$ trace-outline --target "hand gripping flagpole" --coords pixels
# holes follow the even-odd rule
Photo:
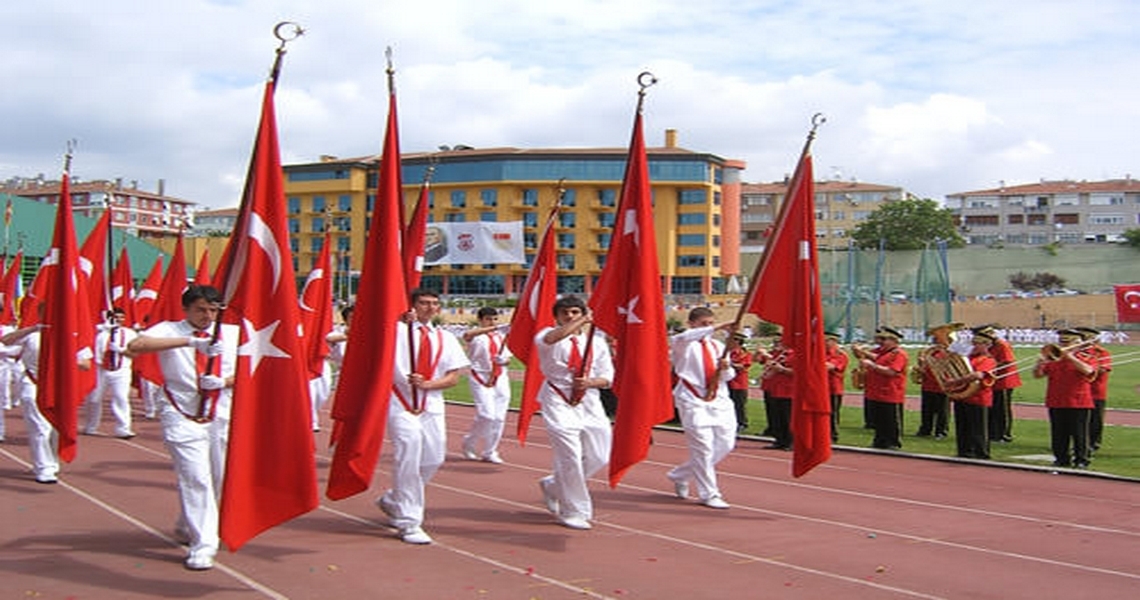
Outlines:
[[[734,332],[739,329],[744,315],[752,304],[758,291],[758,284],[762,270],[768,259],[773,244],[767,243],[761,258],[758,262],[740,308],[730,330]],[[811,119],[811,127],[806,139],[800,156],[796,163],[798,166],[809,152],[819,126],[826,122],[826,117],[821,113],[815,113]],[[775,223],[782,224],[784,220],[784,215],[789,204],[785,196]],[[725,356],[728,352],[726,346]]]
[[[225,253],[225,264],[219,267],[224,267],[225,279],[222,283],[223,301],[216,316],[210,340],[212,345],[219,341],[221,334],[222,316],[230,299],[235,291],[236,282],[233,271],[239,254],[244,254],[239,247]],[[304,34],[305,30],[297,23],[290,21],[283,21],[276,24],[272,33],[280,42],[275,51],[275,58],[269,74],[268,80],[275,90],[287,44]],[[247,209],[252,195],[251,185],[253,180],[254,161],[251,160],[239,211],[239,221],[235,225],[234,232],[240,234],[248,229],[249,210]],[[212,396],[199,388],[199,402],[197,412],[192,420],[202,423],[212,421],[215,416],[217,393]],[[210,374],[219,356],[208,356],[205,372]],[[248,238],[239,235],[239,244],[248,244]]]

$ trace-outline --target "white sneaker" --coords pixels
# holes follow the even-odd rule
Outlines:
[[[579,517],[566,517],[559,519],[560,523],[566,527],[579,530],[588,530],[592,528],[591,523],[586,519]]]
[[[430,544],[434,541],[432,539],[421,527],[413,527],[401,531],[401,540],[406,543],[419,545]]]
[[[674,486],[675,494],[678,498],[683,499],[687,499],[690,494],[690,487],[688,481],[674,481]]]
[[[702,502],[705,506],[716,509],[727,509],[731,507],[722,497],[718,495],[719,496],[713,496],[707,499]]]
[[[185,561],[185,567],[190,570],[198,571],[211,569],[214,565],[214,555],[203,552],[196,552],[189,555]]]
[[[545,505],[548,511],[553,514],[558,514],[559,510],[559,501],[550,488],[554,483],[552,478],[545,477],[539,480],[539,483]]]
[[[474,449],[469,447],[464,447],[462,451],[464,457],[469,460],[480,460],[480,456],[476,453]]]
[[[504,462],[500,455],[496,452],[492,452],[482,457],[482,461],[494,464],[503,464]]]

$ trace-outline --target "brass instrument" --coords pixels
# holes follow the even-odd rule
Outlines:
[[[968,359],[959,354],[940,347],[931,347],[923,352],[920,359],[930,370],[933,376],[939,383],[947,397],[952,400],[960,400],[976,394],[984,386],[992,386],[996,378],[991,375],[981,380],[970,378],[974,371]]]
[[[1096,343],[1093,339],[1079,342],[1064,346],[1054,343],[1047,344],[1041,348],[1041,359],[1049,361],[1060,359],[1064,353],[1078,351],[1090,347]]]
[[[786,361],[787,353],[785,350],[781,350],[774,354],[769,354],[761,373],[761,379],[766,379],[775,373],[774,368],[777,364],[782,367],[786,367]]]
[[[856,343],[851,345],[851,352],[856,359],[856,363],[851,372],[851,385],[853,389],[862,390],[865,388],[865,370],[860,361],[864,358],[874,360],[874,356],[869,348],[861,344]]]

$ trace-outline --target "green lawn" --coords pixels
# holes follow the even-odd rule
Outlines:
[[[1107,425],[1101,449],[1093,458],[1091,470],[1140,479],[1140,428]],[[1024,457],[1050,455],[1050,434],[1047,420],[1016,419],[1013,428],[1015,441],[1005,444],[992,444],[991,455],[994,460],[1021,464],[1050,465],[1053,459],[1032,460]],[[1140,409],[1140,361],[1115,367],[1110,379],[1108,403],[1111,408]],[[903,453],[911,453],[950,456],[957,454],[953,436],[944,440],[913,437],[921,416],[915,411],[907,411],[904,417]],[[858,407],[844,407],[841,414],[840,445],[870,447],[872,432],[862,427],[862,409]],[[1028,371],[1022,374],[1023,386],[1014,393],[1014,402],[1043,404],[1045,379],[1034,379]],[[746,433],[757,434],[764,428],[763,402],[754,400],[748,406],[750,426]],[[472,400],[465,380],[445,393],[449,401],[468,402]],[[1135,346],[1107,346],[1114,356],[1137,350]],[[1014,350],[1019,357],[1036,357],[1039,349],[1019,348]],[[517,408],[522,381],[515,381],[512,407]],[[908,394],[918,396],[917,386],[908,383]],[[510,367],[516,370],[522,369],[523,365],[515,359]],[[1023,364],[1033,365],[1032,359]]]

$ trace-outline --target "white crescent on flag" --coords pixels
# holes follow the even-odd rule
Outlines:
[[[273,232],[259,215],[255,212],[251,212],[249,225],[247,231],[248,236],[260,246],[267,255],[273,270],[273,282],[272,293],[276,292],[279,283],[282,266],[282,259],[281,252]]]
[[[300,308],[304,311],[312,312],[316,310],[306,304],[305,299],[308,294],[308,290],[310,285],[324,277],[324,270],[320,268],[314,268],[309,274],[306,280],[300,295]]]
[[[141,289],[138,293],[135,300],[152,300],[157,299],[157,290],[149,289]]]
[[[1127,303],[1130,308],[1135,309],[1140,308],[1140,292],[1136,291],[1128,291],[1123,294],[1122,299]]]
[[[537,311],[540,299],[539,293],[542,288],[542,282],[546,273],[543,267],[537,274],[537,278],[534,285],[531,290],[531,294],[527,301],[527,309],[532,318],[537,318]]]

